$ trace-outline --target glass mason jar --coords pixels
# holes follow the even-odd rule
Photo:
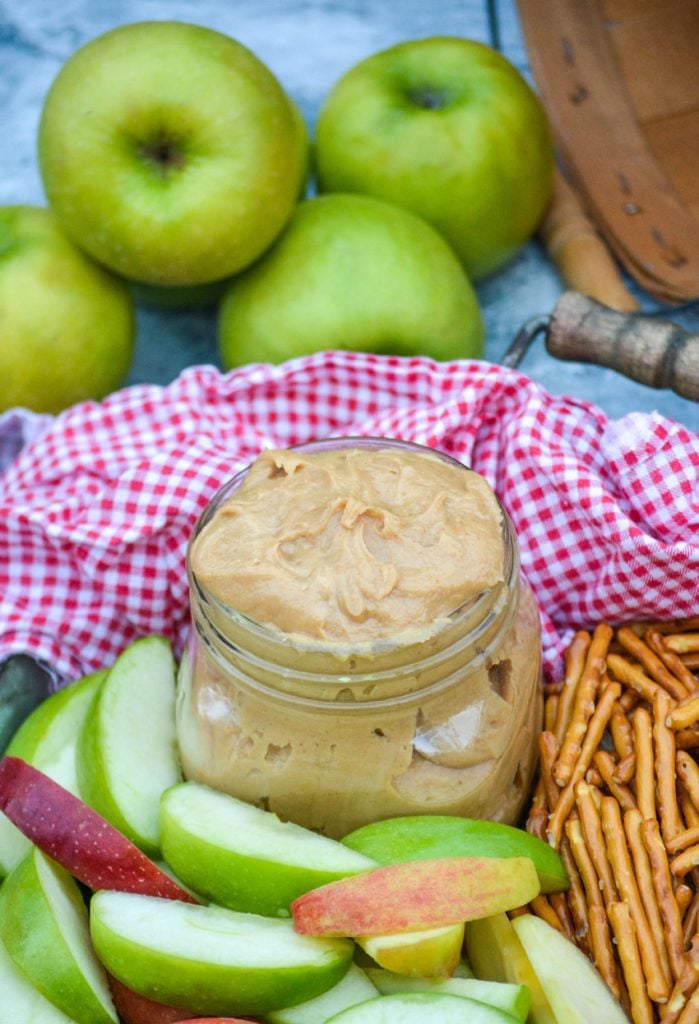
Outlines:
[[[190,639],[180,669],[177,710],[178,737],[185,775],[276,813],[281,817],[336,838],[368,822],[400,815],[449,814],[516,823],[531,786],[536,757],[536,735],[541,726],[540,625],[535,599],[520,575],[518,547],[510,519],[502,509],[504,552],[503,581],[456,608],[436,633],[410,642],[373,642],[349,651],[293,637],[256,623],[208,593],[192,571],[191,545],[222,504],[231,498],[245,477],[245,470],[220,488],[195,527],[187,558],[192,620]],[[339,448],[416,448],[404,442],[371,438],[342,438],[301,445],[295,451],[310,452]],[[430,450],[431,454],[471,473],[452,458]]]

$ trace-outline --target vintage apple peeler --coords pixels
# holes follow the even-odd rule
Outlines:
[[[502,361],[506,367],[518,367],[532,341],[543,332],[547,351],[556,358],[595,364],[613,369],[639,382],[655,388],[668,388],[687,399],[699,402],[699,334],[692,334],[673,322],[651,315],[613,310],[579,292],[565,291],[551,313],[531,318],[520,329],[509,346]]]

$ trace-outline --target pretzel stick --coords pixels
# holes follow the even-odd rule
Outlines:
[[[638,707],[634,712],[633,725],[636,755],[636,774],[635,778],[637,803],[644,820],[656,817],[655,792],[655,781],[653,773],[654,758],[652,732],[652,721],[650,713],[644,707]]]
[[[699,843],[689,847],[682,852],[673,857],[670,863],[670,870],[675,877],[683,877],[691,871],[695,867],[699,866]]]
[[[587,771],[585,775],[585,781],[592,786],[597,788],[601,788],[605,785],[604,780],[597,767],[593,765]]]
[[[683,663],[691,672],[695,669],[699,668],[699,653],[690,653],[682,656]]]
[[[673,730],[686,729],[696,724],[699,720],[699,694],[693,694],[692,696],[681,702],[669,712],[666,722],[667,726]]]
[[[611,866],[608,857],[603,833],[600,813],[594,802],[591,789],[587,783],[581,781],[576,787],[575,794],[576,804],[580,818],[580,823],[583,836],[597,875],[599,879],[602,897],[605,905],[614,900],[618,899],[618,895]]]
[[[570,781],[576,762],[579,758],[581,747],[586,735],[588,724],[595,710],[595,701],[600,685],[601,676],[604,670],[607,651],[614,632],[606,622],[596,626],[588,649],[583,671],[576,689],[575,700],[570,721],[561,744],[560,754],[554,769],[554,778],[559,787],[564,787]]]
[[[659,824],[655,818],[641,822],[640,833],[649,858],[654,888],[663,923],[671,971],[675,980],[680,977],[684,962],[684,943],[681,918],[675,897],[666,853],[661,836]]]
[[[545,842],[547,841],[546,832],[548,822],[549,812],[543,803],[539,804],[533,805],[529,813],[526,824],[526,831]]]
[[[668,1001],[661,1009],[660,1015],[662,1024],[676,1024],[688,999],[696,989],[699,982],[699,974],[688,959],[686,963],[681,977],[675,982]]]
[[[559,892],[548,894],[550,904],[558,918],[564,933],[572,942],[575,942],[575,929],[565,893]]]
[[[617,703],[610,718],[609,727],[617,756],[620,761],[634,753],[633,729],[628,717]]]
[[[634,780],[636,771],[636,758],[635,751],[633,751],[618,762],[615,767],[613,773],[614,781],[622,785],[626,785]]]
[[[623,974],[629,994],[631,1006],[631,1013],[634,1024],[654,1024],[654,1012],[646,988],[633,921],[627,904],[623,902],[611,902],[608,907],[608,914],[616,941]]]
[[[694,891],[690,885],[684,882],[680,882],[675,888],[675,897],[683,924],[684,930],[684,920],[686,911],[693,897]]]
[[[638,810],[631,810],[624,815],[624,828],[633,863],[636,880],[646,914],[660,958],[665,979],[670,985],[672,977],[662,919],[655,891],[649,858],[640,833],[641,815]]]
[[[692,729],[687,729],[685,730],[678,730],[675,734],[675,741],[677,749],[694,749],[699,747],[699,731]]]
[[[664,642],[667,649],[674,653],[681,654],[694,653],[699,652],[699,632],[686,632],[668,635],[664,638]]]
[[[617,705],[620,710],[627,714],[632,711],[641,698],[633,689],[627,689],[620,697]]]
[[[598,750],[595,754],[593,760],[609,791],[625,811],[637,806],[632,792],[627,786],[617,783],[614,778],[615,764],[610,754],[603,750]]]
[[[654,652],[644,640],[636,636],[634,632],[627,627],[621,627],[616,632],[616,638],[621,644],[643,667],[651,678],[664,688],[671,696],[678,700],[687,695],[687,689],[667,668],[663,662]]]
[[[582,674],[591,639],[589,632],[582,630],[576,632],[565,654],[565,674],[562,686],[560,691],[554,730],[559,747],[568,728],[574,705],[577,687]]]
[[[554,693],[547,696],[544,707],[544,729],[548,731],[553,731],[555,721],[558,702],[558,695]]]
[[[622,656],[610,654],[607,659],[607,665],[617,679],[629,687],[642,698],[652,704],[655,693],[662,688],[642,672],[642,670]]]
[[[651,629],[646,631],[644,639],[648,645],[661,659],[669,670],[685,687],[690,694],[696,687],[697,683],[688,667],[676,653],[668,649],[660,632]]]
[[[564,927],[545,895],[539,894],[531,900],[529,905],[533,913],[544,920],[559,932],[567,936]]]
[[[695,892],[687,908],[683,917],[683,935],[685,948],[687,948],[697,930],[697,922],[699,919],[699,892]]]
[[[628,906],[634,926],[644,975],[646,980],[648,994],[652,1000],[659,1002],[667,1000],[669,993],[669,986],[664,974],[658,950],[642,903],[627,844],[619,805],[613,797],[602,798],[601,819],[608,857],[620,897]]]
[[[680,778],[678,772],[677,787],[678,800],[685,823],[688,829],[699,828],[699,811],[694,805],[691,800],[684,784]]]
[[[566,834],[561,841],[560,852],[570,883],[566,896],[574,928],[576,941],[586,954],[590,954],[589,939],[589,923],[588,908],[583,884],[578,868],[571,850],[570,842]]]
[[[649,630],[656,631],[664,635],[667,634],[686,632],[699,629],[699,615],[695,616],[668,620],[639,622],[638,625],[642,634]]]
[[[665,724],[671,708],[670,699],[666,691],[661,689],[655,694],[653,735],[655,751],[655,769],[659,814],[663,837],[666,842],[682,831],[677,800],[675,775],[676,761],[675,739],[672,730]]]
[[[545,801],[549,812],[553,811],[561,793],[553,778],[552,771],[558,755],[558,745],[555,735],[549,731],[544,731],[539,734],[538,741],[540,771]]]
[[[690,997],[678,1019],[676,1024],[699,1024],[699,993],[695,990]]]
[[[564,823],[575,803],[575,786],[582,780],[604,733],[615,703],[621,692],[620,684],[611,683],[603,692],[589,722],[579,755],[569,780],[562,792],[549,820],[547,832],[550,844],[557,848],[559,843]],[[561,763],[559,758],[557,765]]]
[[[677,774],[683,784],[694,807],[699,811],[699,767],[690,755],[684,751],[679,751],[676,755],[676,768]]]
[[[679,833],[665,844],[668,854],[672,856],[699,842],[699,828],[695,827],[691,827]]]

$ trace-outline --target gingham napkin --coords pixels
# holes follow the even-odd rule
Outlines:
[[[7,414],[0,422],[11,459],[0,477],[0,657],[23,650],[46,660],[67,680],[111,662],[121,649],[140,635],[159,632],[171,638],[178,654],[186,641],[189,614],[184,552],[196,518],[219,486],[265,447],[281,447],[326,436],[369,435],[400,438],[442,449],[487,477],[512,518],[519,539],[523,570],[538,599],[544,628],[545,669],[550,678],[561,671],[563,650],[573,630],[600,621],[679,617],[699,612],[699,436],[660,415],[632,414],[614,422],[589,403],[551,396],[521,373],[482,362],[437,363],[426,359],[325,352],[276,366],[257,363],[225,375],[210,366],[191,367],[168,387],[138,386],[122,390],[101,403],[80,404],[55,418]]]

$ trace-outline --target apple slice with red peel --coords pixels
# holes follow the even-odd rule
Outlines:
[[[536,870],[529,858],[508,858],[466,857],[393,864],[322,886],[297,898],[291,905],[294,924],[299,934],[325,936],[366,936],[439,927],[484,917],[528,903],[541,891]]]
[[[193,903],[197,901],[156,865],[129,840],[95,811],[42,772],[18,758],[6,756],[0,760],[0,809],[31,841],[72,875],[93,890],[104,889],[138,893]]]
[[[191,1019],[191,1009],[180,1009],[153,1001],[135,992],[124,985],[112,975],[108,975],[112,997],[120,1019],[126,1024],[179,1024],[179,1022]]]

